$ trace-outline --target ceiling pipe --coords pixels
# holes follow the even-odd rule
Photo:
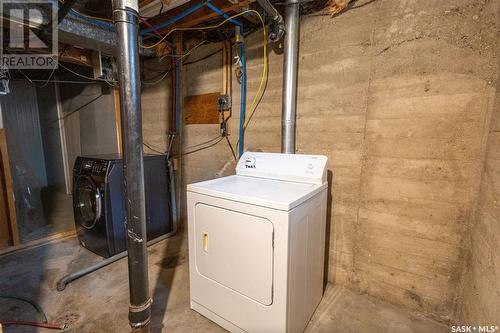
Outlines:
[[[126,228],[130,303],[129,308],[129,322],[134,332],[149,332],[149,325],[151,317],[151,306],[152,300],[149,293],[148,268],[148,260],[146,243],[146,214],[145,203],[142,123],[140,95],[138,20],[138,0],[113,0],[113,18],[117,33],[118,55],[117,59],[120,91],[120,108],[122,128],[122,146],[124,166],[124,181],[126,209]]]
[[[269,38],[272,42],[276,42],[282,39],[285,33],[285,27],[284,23],[283,18],[279,13],[275,7],[267,0],[256,0],[259,4],[266,12],[271,18],[273,22],[269,34]]]
[[[286,0],[285,25],[286,32],[284,42],[283,88],[282,105],[282,136],[281,149],[282,153],[295,154],[295,148],[296,115],[297,93],[297,83],[298,61],[299,45],[300,5],[297,0]]]

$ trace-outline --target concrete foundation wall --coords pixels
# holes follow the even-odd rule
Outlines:
[[[172,93],[171,76],[167,75],[162,79],[163,75],[161,72],[170,69],[170,57],[161,61],[155,59],[145,62],[144,67],[146,68],[143,82],[141,86],[142,89],[141,94],[142,118],[143,122],[143,141],[151,148],[144,147],[145,153],[152,153],[165,152],[167,148],[168,135],[170,128],[172,113]],[[155,69],[153,71],[147,69]]]
[[[484,164],[476,218],[471,234],[471,251],[464,285],[463,316],[464,321],[472,325],[498,325],[500,321],[500,86],[498,86],[496,102],[488,139],[486,158]]]
[[[474,219],[497,79],[498,1],[423,1],[365,0],[355,2],[354,8],[332,19],[328,16],[304,16],[301,20],[297,125],[297,153],[323,154],[329,157],[329,170],[333,173],[328,274],[329,281],[358,290],[445,321],[456,318],[461,300],[462,277],[471,247],[468,235]],[[282,67],[282,56],[269,52],[269,77],[266,92],[246,132],[246,150],[280,152]],[[182,158],[184,184],[234,173],[234,162],[227,144],[223,141],[216,146]],[[219,55],[185,68],[185,95],[222,91],[222,74],[221,59]],[[248,74],[247,107],[251,103],[259,83],[262,69],[262,35],[258,32],[247,38]],[[217,136],[218,125],[186,125],[183,137],[184,149]],[[233,77],[233,116],[230,122],[232,143],[236,147],[239,109],[239,85]],[[213,45],[196,50],[192,58],[199,58],[221,46]]]
[[[100,83],[87,84],[89,85],[65,83],[66,84],[59,84],[61,105],[65,128],[68,170],[72,170],[77,156],[82,155],[91,155],[113,153],[118,153],[118,146],[115,110],[113,90],[103,89]]]

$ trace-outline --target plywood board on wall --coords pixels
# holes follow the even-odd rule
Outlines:
[[[218,124],[220,121],[220,117],[217,105],[219,95],[221,94],[217,92],[215,93],[202,94],[200,95],[186,96],[184,99],[184,104],[185,116],[186,124]]]

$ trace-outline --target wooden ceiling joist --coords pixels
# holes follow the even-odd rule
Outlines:
[[[221,17],[221,15],[213,11],[207,7],[200,9],[178,22],[165,28],[157,30],[163,34],[175,28],[188,28],[197,26],[214,19]],[[233,4],[226,0],[215,0],[211,3],[224,12],[229,14],[237,12],[243,8],[247,7],[256,0],[243,0],[236,4]],[[191,6],[195,5],[195,2],[190,2],[187,7],[185,6],[181,6],[149,20],[150,24],[157,24],[174,17],[178,15]],[[251,19],[250,22],[254,23]]]

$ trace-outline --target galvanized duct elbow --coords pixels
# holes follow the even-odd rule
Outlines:
[[[272,42],[276,42],[282,39],[284,35],[285,31],[285,27],[283,17],[279,13],[275,7],[267,0],[256,0],[260,5],[273,20],[273,24],[269,33],[269,37]]]

